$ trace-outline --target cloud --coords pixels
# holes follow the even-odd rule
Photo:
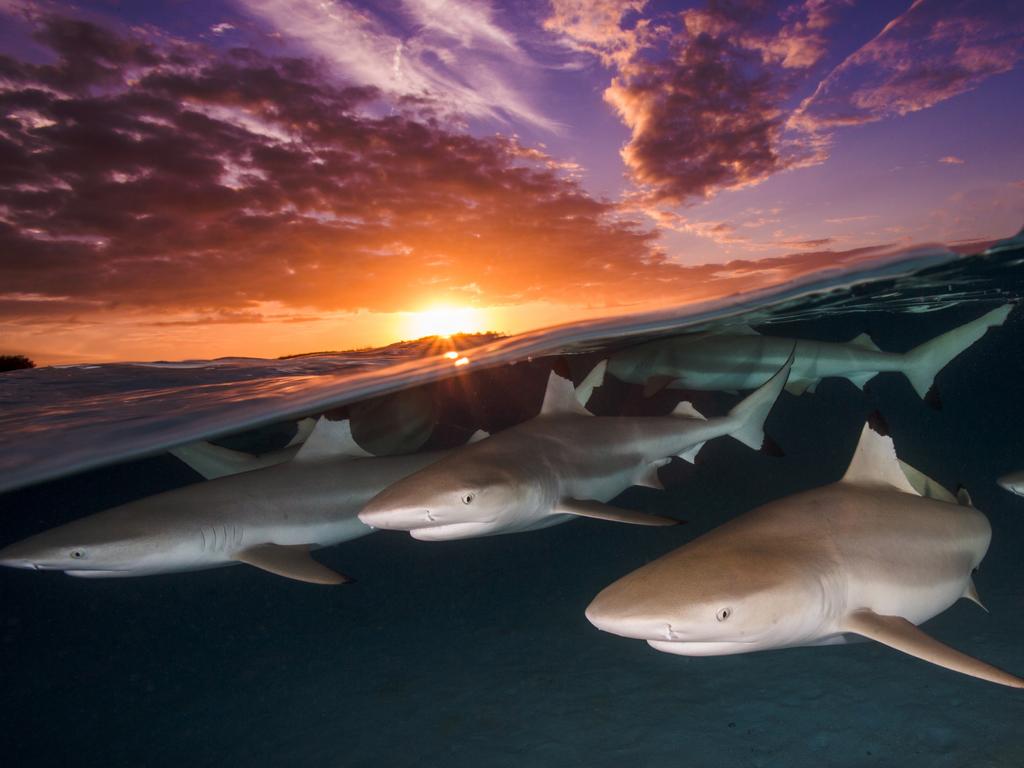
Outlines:
[[[269,328],[287,323],[311,325],[331,313],[404,311],[436,302],[488,306],[541,302],[627,308],[703,299],[792,279],[826,266],[843,266],[873,255],[868,251],[810,253],[697,267],[677,264],[658,247],[656,232],[632,219],[624,208],[589,196],[555,159],[510,137],[479,138],[455,131],[426,112],[381,114],[378,89],[339,84],[315,60],[269,57],[245,48],[218,53],[196,46],[161,43],[68,19],[47,18],[36,34],[50,55],[28,61],[0,58],[0,180],[0,327],[24,341],[57,329],[72,335],[87,327],[101,340],[114,323],[145,343],[155,327],[199,337],[207,327]],[[688,225],[722,241],[744,237],[730,221]]]
[[[954,165],[962,165],[965,161],[961,158],[951,155],[942,157],[938,161],[943,164]]]
[[[797,162],[797,156],[786,156],[780,148],[783,120],[778,105],[781,95],[778,82],[762,71],[750,74],[755,57],[703,32],[679,47],[673,58],[652,63],[642,62],[630,65],[606,90],[605,97],[633,133],[621,155],[637,184],[650,190],[652,201],[681,202],[691,198],[707,198],[720,189],[739,187],[757,182]]]
[[[808,131],[825,131],[844,126],[863,124],[928,108],[974,88],[990,77],[1013,70],[1024,54],[1024,17],[1016,0],[997,2],[977,0],[916,0],[908,10],[888,23],[880,33],[837,66],[804,102],[793,118],[792,125]]]
[[[632,133],[621,155],[646,204],[675,204],[710,198],[718,192],[756,184],[779,171],[821,160],[820,144],[812,137],[784,137],[786,114],[783,107],[799,81],[796,75],[815,65],[825,53],[824,31],[835,21],[834,3],[817,0],[776,8],[766,3],[713,3],[706,9],[690,9],[664,21],[638,19],[628,26],[624,20],[645,10],[645,2],[604,2],[589,4],[558,0],[544,26],[558,33],[577,49],[592,52],[617,71],[604,96]]]
[[[514,302],[556,295],[583,273],[596,276],[586,287],[594,302],[622,300],[632,289],[630,281],[650,264],[663,273],[673,271],[655,245],[656,234],[625,217],[613,204],[593,199],[546,154],[502,136],[481,139],[453,131],[428,115],[376,114],[377,89],[335,84],[314,61],[268,57],[244,48],[221,55],[197,48],[165,47],[78,21],[50,18],[36,36],[53,53],[50,65],[0,58],[0,70],[10,86],[0,96],[0,281],[6,294],[33,295],[34,301],[8,301],[4,307],[23,315],[43,306],[52,314],[55,296],[96,307],[203,313],[245,311],[263,302],[328,311],[407,309],[436,298]]]
[[[625,66],[630,62],[647,39],[650,29],[648,20],[638,20],[634,27],[623,28],[624,16],[641,13],[647,5],[647,0],[551,0],[551,15],[544,22],[544,28],[559,36],[564,45],[574,50],[598,56],[606,66]]]
[[[1015,2],[915,0],[909,9],[890,21],[881,32],[822,77],[818,67],[827,62],[833,37],[853,10],[852,0],[803,0],[799,2],[713,2],[675,14],[651,10],[646,2],[623,0],[555,0],[545,26],[574,50],[594,55],[615,72],[604,96],[632,133],[621,154],[636,189],[634,197],[647,206],[693,204],[722,192],[754,185],[780,172],[826,161],[835,129],[924,109],[973,88],[991,76],[1014,69],[1024,52],[1024,18]],[[795,98],[810,91],[797,105]]]
[[[798,240],[783,240],[778,242],[779,245],[804,249],[805,248],[819,249],[823,247],[834,243],[835,239],[830,236],[825,238]]]
[[[559,131],[560,124],[539,112],[524,93],[525,84],[536,78],[536,67],[511,34],[493,22],[493,11],[486,4],[469,0],[403,0],[407,30],[394,22],[345,0],[235,0],[248,13],[267,22],[275,32],[299,43],[308,51],[322,57],[347,78],[357,84],[375,87],[385,93],[427,100],[440,109],[459,115],[503,121],[511,118],[550,131]]]

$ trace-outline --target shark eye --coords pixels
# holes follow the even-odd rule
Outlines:
[[[80,559],[84,558],[85,554],[82,550],[77,549],[70,552],[70,557],[73,559]]]
[[[463,495],[461,500],[464,504],[468,505],[472,503],[474,499],[474,493],[468,493]]]
[[[716,618],[718,622],[723,622],[727,620],[732,614],[732,608],[726,607],[718,610],[716,614]]]

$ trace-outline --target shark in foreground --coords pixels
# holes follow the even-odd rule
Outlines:
[[[997,481],[998,485],[1006,490],[1019,496],[1024,496],[1024,471],[1015,471],[1002,476]]]
[[[947,609],[962,596],[980,604],[971,576],[988,550],[992,530],[985,516],[971,506],[965,491],[957,499],[930,479],[897,459],[892,441],[865,427],[850,467],[840,482],[781,499],[749,512],[633,572],[601,591],[586,610],[587,617],[599,630],[646,641],[657,650],[685,656],[724,655],[779,648],[841,643],[860,637],[874,640],[910,655],[962,673],[1007,686],[1024,688],[1022,679],[944,645],[915,626]]]
[[[355,443],[347,421],[330,421],[322,417],[294,458],[269,467],[255,469],[219,450],[212,467],[201,449],[188,455],[196,469],[217,478],[136,501],[53,528],[0,550],[0,565],[41,570],[58,570],[78,577],[123,577],[196,570],[243,562],[288,578],[319,584],[339,584],[349,580],[310,557],[310,551],[367,535],[372,530],[359,521],[356,514],[369,499],[390,484],[438,460],[444,453],[428,453],[391,457],[372,457]],[[222,476],[226,456],[236,474]]]
[[[762,335],[747,327],[742,331],[686,335],[642,344],[614,354],[607,360],[607,373],[624,382],[645,385],[645,394],[650,396],[664,388],[727,391],[752,389],[762,384],[781,366],[793,348],[794,340]],[[786,390],[794,394],[813,392],[820,379],[842,376],[861,388],[879,373],[893,371],[903,373],[922,399],[928,394],[935,377],[948,363],[981,338],[989,327],[1001,326],[1013,308],[1013,304],[1007,304],[902,354],[881,351],[866,333],[844,343],[803,340],[796,341],[795,359]],[[587,379],[595,386],[599,385],[603,376],[593,374]]]
[[[766,383],[721,418],[704,419],[688,402],[681,403],[669,417],[594,417],[582,407],[570,382],[552,372],[539,416],[460,449],[435,464],[392,485],[368,503],[358,517],[373,528],[408,531],[415,538],[427,541],[457,539],[532,530],[547,527],[579,516],[643,525],[673,525],[676,520],[615,508],[605,503],[633,484],[660,488],[656,470],[677,455],[691,461],[706,441],[727,434],[757,450],[764,441],[763,424],[784,385],[791,365],[791,359]]]

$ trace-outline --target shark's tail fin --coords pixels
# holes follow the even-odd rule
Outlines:
[[[989,327],[1001,326],[1013,308],[1014,304],[1005,304],[972,321],[939,336],[914,348],[904,355],[905,363],[903,371],[920,397],[924,398],[931,388],[935,377],[946,365],[981,338]]]
[[[786,384],[794,359],[794,355],[792,351],[787,361],[768,381],[729,411],[728,417],[737,424],[730,435],[747,446],[757,450],[761,448],[765,439],[763,425],[776,400]]]

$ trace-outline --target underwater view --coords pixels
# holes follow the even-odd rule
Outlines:
[[[660,767],[1024,767],[1024,151],[1024,6],[995,0],[524,0],[226,0],[129,3],[0,0],[0,749],[0,766]]]
[[[682,753],[699,765],[1020,765],[1024,748],[1014,725],[1024,713],[1024,645],[1021,482],[1024,424],[1019,412],[1024,248],[1012,240],[977,256],[949,257],[940,265],[754,306],[702,329],[682,320],[655,333],[629,325],[577,347],[478,368],[436,347],[482,340],[458,336],[415,354],[447,361],[449,373],[429,383],[5,493],[3,572],[7,750],[16,764],[163,765],[171,762],[336,765],[676,765]],[[13,372],[2,383],[9,414],[36,407],[47,446],[61,453],[57,415],[101,388],[105,367],[64,367],[59,402],[46,402],[37,389],[51,369]],[[170,387],[147,366],[110,367],[105,386],[150,403],[147,417],[160,426],[182,381],[217,374],[213,362],[169,369],[188,374]],[[279,365],[226,384],[239,393],[283,373]],[[101,422],[75,427],[101,436],[128,426]],[[457,350],[471,361],[497,352],[485,346]],[[359,364],[358,358],[334,356],[319,365]],[[187,422],[189,400],[169,411]]]

